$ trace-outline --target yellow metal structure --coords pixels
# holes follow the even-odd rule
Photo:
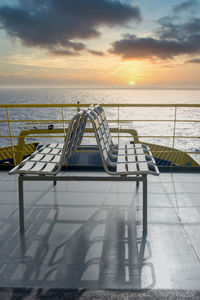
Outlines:
[[[200,154],[200,151],[188,151],[186,152],[180,151],[174,148],[176,139],[180,138],[183,139],[199,139],[200,136],[196,135],[176,135],[176,127],[179,122],[194,123],[198,126],[200,121],[199,119],[181,120],[177,118],[177,111],[181,108],[191,108],[200,109],[200,104],[109,104],[100,104],[104,107],[117,108],[116,113],[116,118],[108,121],[115,124],[115,128],[110,129],[113,133],[117,134],[117,138],[126,138],[132,136],[132,142],[142,142],[150,146],[151,151],[155,157],[171,161],[173,163],[185,166],[189,165],[192,166],[200,166],[197,162],[187,154]],[[28,137],[36,138],[40,139],[46,137],[58,138],[64,136],[69,120],[64,119],[64,109],[73,110],[78,110],[83,107],[87,107],[91,104],[0,104],[0,109],[6,111],[6,119],[0,121],[0,123],[7,123],[9,135],[0,135],[0,138],[10,138],[10,150],[15,164],[19,163],[23,157],[25,149],[25,139]],[[165,109],[174,108],[173,118],[167,119],[161,119],[157,120],[153,119],[127,120],[120,119],[120,108],[130,108],[128,107],[157,108],[167,108]],[[150,135],[146,136],[142,135],[138,136],[136,130],[130,128],[124,129],[120,128],[123,124],[127,124],[133,122],[173,122],[173,132],[171,136],[163,134],[162,136],[154,135]],[[25,108],[30,110],[33,108],[60,108],[60,120],[32,120],[24,119],[18,120],[10,118],[9,110],[16,109],[22,110]],[[156,145],[145,141],[145,138],[154,138],[165,139],[172,138],[172,147],[168,147],[160,145]],[[17,123],[28,124],[29,128],[22,130],[18,136],[12,135],[12,128],[11,124]],[[57,128],[49,129],[46,124],[53,124],[52,123],[60,127]],[[13,139],[18,137],[18,145],[14,147]],[[88,133],[93,132],[89,129],[87,129]]]
[[[8,165],[9,160],[12,159],[13,159],[13,149],[15,154],[16,154],[18,149],[18,145],[16,146],[10,147],[6,147],[0,148],[0,161],[1,161],[0,165]],[[20,161],[22,160],[24,156],[28,156],[32,154],[36,149],[39,144],[40,143],[34,142],[36,143],[28,143],[23,145],[23,153],[21,150],[22,158],[21,156]],[[11,161],[10,163],[12,164]]]

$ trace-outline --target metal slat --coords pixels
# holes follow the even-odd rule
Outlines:
[[[29,170],[34,166],[35,162],[31,162],[29,161],[25,163],[23,167],[19,168],[20,171],[28,171]]]
[[[44,156],[44,154],[41,154],[40,153],[36,154],[33,158],[32,156],[31,161],[41,161]]]
[[[119,172],[127,172],[126,165],[125,163],[117,163],[116,171]]]
[[[54,148],[56,149],[52,149],[50,153],[51,154],[58,154],[61,150],[58,148]]]
[[[143,149],[134,149],[136,150],[136,154],[140,154],[138,155],[143,154],[144,154],[144,153]]]
[[[49,154],[45,155],[41,161],[44,162],[50,162],[54,156],[52,155],[47,155]]]
[[[127,159],[129,163],[132,162],[136,162],[136,158],[135,155],[127,155]]]
[[[119,155],[121,156],[118,155],[117,159],[117,163],[126,163],[126,156],[124,155]]]
[[[49,146],[47,147],[54,148],[59,144],[55,143],[52,143],[48,145]]]
[[[127,154],[132,156],[133,154],[134,156],[135,152],[134,148],[128,148],[127,150]]]
[[[61,156],[62,155],[55,155],[53,159],[52,158],[51,163],[59,163]]]
[[[64,144],[63,143],[59,143],[56,147],[56,148],[61,149],[63,148]]]
[[[45,164],[46,163],[39,162],[38,161],[35,165],[30,171],[38,172],[42,170],[44,168]]]
[[[138,155],[137,158],[138,162],[146,162],[146,160],[145,155]]]
[[[146,162],[138,162],[138,165],[139,171],[146,172],[150,171],[149,170],[148,166]]]
[[[54,163],[48,163],[42,171],[45,172],[52,172],[55,168],[56,164]]]
[[[48,147],[45,147],[40,153],[46,154],[50,152],[52,149]]]
[[[118,150],[118,155],[125,155],[125,148],[122,148]]]
[[[128,170],[128,172],[137,172],[138,171],[137,168],[137,164],[135,163],[129,163],[127,164]]]

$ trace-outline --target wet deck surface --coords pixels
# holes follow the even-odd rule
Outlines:
[[[0,171],[0,287],[92,288],[97,289],[106,288],[129,289],[151,288],[162,289],[200,289],[200,174],[177,174],[163,173],[158,177],[148,176],[148,235],[146,239],[142,237],[141,230],[142,214],[142,187],[137,192],[135,183],[113,182],[60,182],[54,187],[51,182],[25,182],[25,220],[26,232],[24,236],[19,234],[18,215],[17,175],[8,176],[6,171]]]

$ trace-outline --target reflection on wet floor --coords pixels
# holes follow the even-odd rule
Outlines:
[[[92,184],[81,182],[58,182],[55,188],[50,182],[26,182],[24,186],[25,192],[25,217],[26,232],[24,236],[19,234],[18,214],[17,176],[8,176],[6,172],[0,171],[0,187],[1,191],[0,206],[0,286],[5,287],[21,287],[19,286],[66,288],[113,288],[124,289],[157,288],[196,289],[200,288],[200,243],[199,239],[200,229],[200,204],[199,200],[200,188],[198,183],[200,179],[200,174],[176,174],[164,173],[156,178],[149,178],[148,191],[148,238],[142,237],[142,188],[136,189],[135,183],[121,182],[92,182]]]

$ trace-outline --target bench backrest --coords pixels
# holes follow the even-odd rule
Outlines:
[[[146,174],[158,175],[159,173],[156,164],[149,150],[149,155],[145,155],[144,149],[146,151],[148,150],[142,146],[144,145],[139,145],[135,146],[130,144],[130,148],[128,145],[124,148],[125,150],[123,155],[121,152],[114,156],[112,154],[111,144],[109,140],[107,135],[108,131],[105,128],[101,116],[96,113],[96,109],[94,107],[90,107],[87,112],[88,117],[92,123],[100,153],[105,171],[111,175],[116,175],[116,174],[124,176],[131,175],[148,175]],[[136,148],[140,146],[140,148]]]
[[[74,115],[69,124],[67,132],[65,139],[64,146],[62,152],[61,163],[61,167],[64,163],[65,161],[66,163],[71,156],[76,150],[79,146],[81,144],[84,133],[87,120],[87,116],[85,111],[83,110],[81,111],[80,111]]]
[[[31,155],[31,156],[24,160],[17,166],[8,173],[10,174],[18,173],[21,174],[55,175],[61,170],[63,165],[67,165],[68,160],[71,156],[76,150],[81,143],[83,136],[87,120],[87,117],[85,111],[80,111],[74,115],[70,122],[68,127],[66,136],[65,137],[64,144],[59,144],[55,143],[47,145],[43,147]]]
[[[115,164],[112,165],[112,163],[109,158],[110,145],[109,144],[105,130],[103,127],[103,125],[95,111],[93,107],[90,107],[87,111],[87,115],[89,120],[91,121],[95,134],[96,139],[99,149],[102,161],[104,168],[107,173],[111,174],[111,173],[108,167],[111,166],[113,166],[114,168]]]
[[[110,147],[112,147],[114,144],[112,140],[112,138],[108,122],[106,116],[106,115],[102,107],[103,106],[97,105],[93,107],[93,109],[96,113],[98,117],[99,123],[103,125],[104,130]]]

